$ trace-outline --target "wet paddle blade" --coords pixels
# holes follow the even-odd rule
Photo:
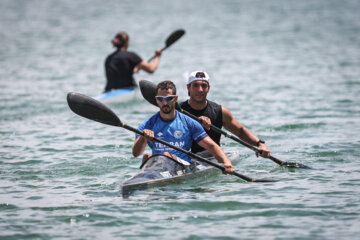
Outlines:
[[[288,162],[282,161],[272,156],[271,155],[269,159],[278,164],[281,166],[289,168],[299,168],[308,169],[312,169],[312,168],[303,164],[295,162]]]
[[[71,92],[67,94],[67,101],[70,108],[73,112],[83,117],[102,123],[109,125],[116,126],[121,126],[121,122],[119,118],[115,114],[112,110],[100,102],[92,98],[82,94]]]
[[[306,165],[300,163],[294,162],[283,162],[282,165],[283,166],[290,168],[299,168],[308,169],[312,169],[312,168]]]

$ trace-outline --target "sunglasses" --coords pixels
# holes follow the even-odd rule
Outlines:
[[[177,95],[171,95],[167,96],[155,96],[156,100],[159,100],[157,101],[161,102],[165,100],[167,102],[169,102],[173,100],[176,96]]]

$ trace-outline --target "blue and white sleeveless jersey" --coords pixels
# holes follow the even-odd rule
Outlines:
[[[203,139],[208,136],[201,125],[196,121],[185,115],[177,111],[176,112],[176,117],[170,121],[166,121],[162,120],[160,116],[160,111],[141,124],[138,128],[138,130],[143,131],[144,129],[148,129],[153,131],[156,138],[163,140],[177,147],[182,148],[188,151],[190,150],[193,140],[197,142],[197,143]],[[152,154],[160,154],[166,151],[177,156],[178,157],[191,163],[191,158],[187,155],[155,141],[154,140],[151,144],[148,140],[147,144],[152,150]],[[136,134],[136,139],[141,135]]]

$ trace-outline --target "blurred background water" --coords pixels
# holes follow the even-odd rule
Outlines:
[[[140,239],[355,239],[359,237],[360,207],[360,138],[360,2],[355,0],[330,0],[308,1],[277,0],[269,1],[232,0],[186,1],[164,0],[80,1],[0,0],[0,239],[102,239],[107,238]],[[130,50],[135,51],[144,59],[151,57],[155,49],[163,47],[165,40],[170,33],[179,28],[186,29],[186,35],[163,53],[159,68],[155,74],[138,73],[135,78],[159,82],[169,78],[177,84],[180,99],[185,100],[187,95],[184,75],[194,70],[203,69],[211,76],[211,90],[208,98],[228,107],[237,119],[266,142],[274,156],[284,161],[297,161],[312,166],[314,170],[287,170],[266,159],[256,158],[252,151],[228,139],[222,139],[225,151],[241,151],[240,161],[235,166],[238,172],[257,178],[270,178],[281,180],[277,183],[263,184],[247,183],[234,177],[219,174],[177,185],[137,192],[128,199],[121,198],[121,182],[138,172],[140,158],[131,157],[131,148],[134,138],[133,133],[84,119],[71,112],[66,103],[66,95],[70,90],[92,96],[100,95],[105,85],[104,58],[113,51],[110,41],[117,31],[124,30],[130,35]],[[126,124],[136,127],[158,110],[140,98],[135,101],[110,106]]]

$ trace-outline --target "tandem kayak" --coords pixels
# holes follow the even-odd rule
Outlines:
[[[122,185],[122,193],[123,197],[128,197],[133,192],[137,190],[143,190],[155,187],[159,187],[183,182],[192,179],[201,177],[212,172],[218,171],[220,170],[206,163],[194,159],[192,160],[193,164],[189,165],[185,165],[164,155],[152,155],[146,162],[141,165],[141,171],[137,174],[124,182]],[[218,164],[218,162],[209,152],[205,151],[196,154]],[[239,152],[229,152],[225,155],[232,161],[237,160],[239,156]]]
[[[128,101],[133,99],[137,97],[139,94],[138,88],[124,88],[122,89],[115,89],[108,92],[106,92],[98,96],[94,97],[94,99],[98,100],[105,103],[119,103]]]

